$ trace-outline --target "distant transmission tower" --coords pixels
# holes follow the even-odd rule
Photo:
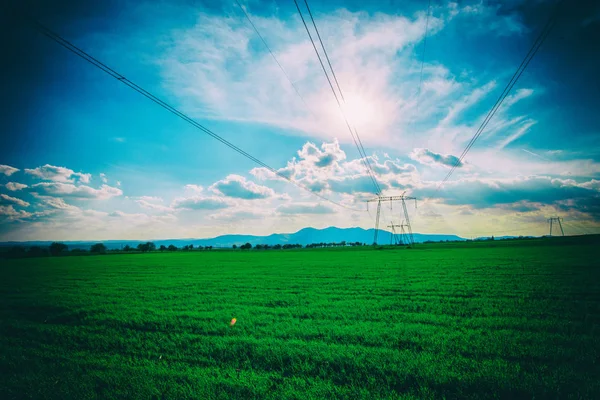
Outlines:
[[[564,236],[564,232],[562,227],[561,220],[563,218],[557,217],[552,217],[548,219],[549,225],[549,235],[552,236],[553,222],[558,222],[559,228],[560,226],[561,235]]]
[[[381,203],[388,201],[390,202],[390,208],[393,201],[401,201],[404,214],[404,218],[405,224],[403,225],[407,227],[408,235],[408,243],[404,243],[407,244],[414,245],[412,230],[405,201],[408,200],[415,200],[415,209],[417,205],[417,198],[405,196],[403,192],[403,194],[399,196],[379,196],[376,198],[367,201],[367,207],[369,202],[377,202],[377,209],[375,230],[374,237],[374,244],[377,245],[377,240],[379,228],[379,224],[381,208]]]
[[[395,229],[397,227],[401,228],[403,234],[403,225],[395,224],[392,222],[390,223],[392,224],[387,227],[392,229],[390,240],[390,245],[395,244],[404,244],[399,242],[403,241],[402,240],[402,236],[399,240],[397,233]]]

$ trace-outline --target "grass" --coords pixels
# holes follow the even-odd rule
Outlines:
[[[250,399],[380,399],[600,398],[600,274],[598,263],[598,239],[568,239],[419,245],[416,249],[376,250],[368,248],[273,251],[226,251],[5,260],[0,268],[0,398],[95,399],[103,398]],[[234,316],[238,324],[228,326]]]

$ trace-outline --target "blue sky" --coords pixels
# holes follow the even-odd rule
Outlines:
[[[226,233],[264,234],[294,231],[306,226],[373,227],[375,215],[363,201],[373,196],[373,187],[336,104],[293,1],[241,2],[303,98],[301,100],[234,2],[108,2],[96,6],[66,2],[56,7],[32,7],[41,22],[96,58],[287,176],[347,208],[339,207],[281,180],[23,24],[4,24],[8,64],[3,67],[2,147],[0,151],[0,240],[43,240],[148,239],[215,236]],[[440,190],[436,190],[456,157],[461,153],[528,50],[554,7],[554,1],[512,1],[502,2],[432,2],[431,15],[427,23],[427,2],[309,2],[346,100],[346,112],[359,133],[384,194],[410,193],[420,199],[418,209],[410,209],[414,231],[472,236],[487,234],[545,234],[548,216],[563,216],[568,234],[600,232],[599,77],[600,60],[593,49],[600,30],[599,7],[583,1],[562,11],[556,28],[452,178]],[[400,221],[399,209],[384,208],[384,221]],[[421,60],[428,25],[423,79],[419,90]]]

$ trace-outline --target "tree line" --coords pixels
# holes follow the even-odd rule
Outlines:
[[[249,250],[253,248],[259,250],[278,250],[282,249],[307,248],[316,248],[335,247],[358,246],[366,246],[366,243],[356,242],[349,242],[344,241],[337,243],[315,243],[303,245],[299,244],[283,244],[285,245],[278,244],[274,245],[262,244],[257,244],[253,247],[252,244],[248,243],[238,246],[234,244],[232,247],[234,249]]]
[[[89,250],[83,249],[79,247],[70,250],[66,244],[59,242],[53,242],[48,247],[36,246],[24,247],[26,246],[14,246],[3,252],[6,258],[17,258],[59,256],[90,254],[126,253],[139,252],[143,253],[157,251],[163,252],[166,251],[185,251],[208,250],[212,250],[214,246],[198,246],[196,247],[192,244],[184,246],[180,248],[172,244],[168,246],[162,245],[157,249],[157,246],[152,242],[141,243],[134,247],[127,245],[120,249],[108,249],[104,243],[97,243],[90,246]]]
[[[54,242],[47,247],[37,246],[24,247],[26,246],[14,246],[1,252],[5,258],[17,258],[78,255],[88,254],[92,255],[122,253],[139,253],[156,252],[195,251],[212,250],[214,246],[202,246],[186,245],[180,248],[172,244],[167,246],[161,245],[157,248],[156,244],[152,242],[141,243],[134,247],[127,245],[120,249],[108,249],[104,243],[97,243],[90,246],[89,250],[84,249],[77,247],[70,250],[66,244],[59,242]],[[274,245],[262,244],[253,245],[248,243],[239,246],[234,244],[231,248],[235,249],[248,250],[252,249],[259,250],[281,250],[305,248],[309,249],[316,248],[342,247],[351,246],[366,246],[367,243],[342,241],[338,243],[333,242],[329,243],[320,242],[303,245],[299,244],[278,244]]]

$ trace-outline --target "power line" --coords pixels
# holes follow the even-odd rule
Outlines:
[[[246,18],[270,54],[285,76],[288,81],[295,91],[298,96],[312,115],[314,118],[314,114],[299,91],[297,87],[293,82],[280,63],[269,46],[266,41],[257,28],[251,19],[249,15],[238,0],[236,2],[244,14]]]
[[[371,166],[355,128],[353,132],[347,117],[327,72],[322,59],[316,47],[315,43],[298,4],[297,0],[294,1],[298,12],[317,56],[326,78],[333,93],[336,101],[352,137],[371,180],[376,190],[377,195],[381,194],[381,189],[377,182]],[[323,48],[323,51],[329,63],[329,58],[321,40],[313,18],[307,3],[305,0],[305,3],[320,41]],[[343,94],[340,88],[340,95],[343,100]],[[331,67],[331,62],[329,65],[335,77],[335,73]],[[337,77],[336,80],[336,85],[337,83]]]
[[[74,45],[37,21],[33,20],[31,21],[40,32],[46,36],[82,58],[124,84],[174,114],[203,132],[217,140],[259,165],[267,169],[276,175],[284,179],[298,187],[320,198],[337,206],[354,211],[365,211],[351,208],[334,201],[311,190],[307,187],[287,177],[276,170],[210,130],[144,89]]]
[[[337,87],[340,93],[342,99],[345,103],[345,99],[344,97],[335,73],[334,71],[326,50],[315,22],[311,11],[309,6],[307,2],[307,0],[304,0],[306,6],[313,25],[317,34],[320,43],[329,66],[335,81]]]
[[[420,97],[423,78],[424,63],[425,59],[427,39],[428,33],[428,28],[431,11],[431,0],[428,0],[428,10],[426,20],[426,26],[424,39],[422,56],[420,72],[420,76],[417,93],[417,99],[416,110],[415,115],[418,115],[420,103]],[[413,138],[411,148],[414,148],[415,137],[414,132],[412,136]]]
[[[445,182],[449,179],[452,174],[461,163],[464,158],[475,142],[479,137],[499,108],[529,64],[541,46],[549,35],[556,22],[556,16],[558,9],[558,4],[555,11],[551,16],[525,57],[511,78],[511,79],[492,108],[489,112],[479,128],[451,169],[435,191],[437,192]]]
[[[335,81],[342,100],[345,104],[345,99],[343,93],[336,76],[326,50],[318,29],[309,6],[307,0],[304,0],[306,6],[313,25],[317,34],[320,43],[329,66]],[[358,141],[358,146],[360,147],[359,152],[364,157],[367,164],[368,171],[373,172],[372,168],[361,140],[359,135],[354,125],[354,133]],[[379,194],[380,194],[381,190],[378,184],[375,179],[373,179]]]

